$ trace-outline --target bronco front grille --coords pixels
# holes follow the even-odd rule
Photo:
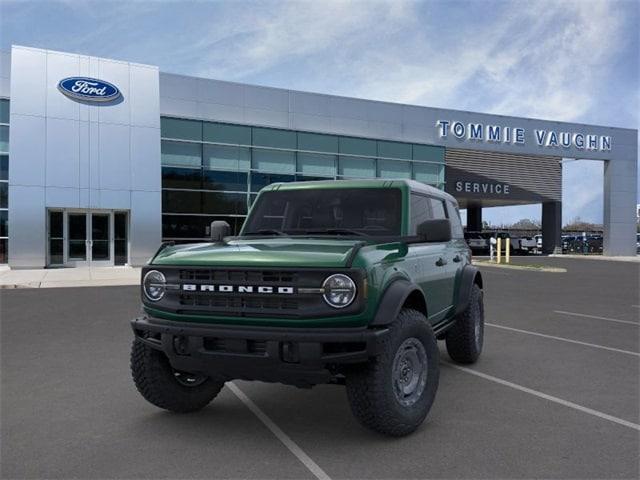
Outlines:
[[[234,267],[228,268],[159,266],[154,268],[161,271],[165,276],[167,284],[173,287],[166,290],[165,295],[161,301],[153,303],[143,299],[149,307],[174,313],[188,315],[231,317],[249,317],[301,319],[352,314],[362,310],[365,300],[360,296],[347,308],[338,310],[330,307],[323,299],[320,289],[324,280],[330,275],[336,273],[335,269],[314,268],[300,269],[267,269]],[[351,276],[359,287],[363,284],[363,272],[358,269],[343,270]],[[147,267],[144,272],[155,267]]]

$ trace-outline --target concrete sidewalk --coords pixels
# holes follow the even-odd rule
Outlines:
[[[0,288],[44,288],[67,287],[98,286],[131,285],[138,285],[140,281],[140,269],[126,266],[116,267],[91,267],[44,269],[0,269]]]

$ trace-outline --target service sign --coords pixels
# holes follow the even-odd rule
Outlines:
[[[58,89],[66,96],[74,99],[92,102],[108,102],[118,99],[121,95],[120,90],[114,85],[108,82],[94,78],[84,77],[69,77],[61,80],[58,84]]]

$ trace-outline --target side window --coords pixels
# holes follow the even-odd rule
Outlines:
[[[431,205],[432,215],[432,219],[446,219],[447,217],[444,202],[443,200],[432,198],[428,198]]]
[[[414,236],[417,232],[417,226],[421,223],[431,218],[431,214],[429,202],[430,199],[422,195],[412,194],[411,199],[410,214],[411,220],[410,224],[411,228],[410,234]]]
[[[447,202],[447,206],[451,222],[452,236],[453,238],[464,239],[464,233],[462,225],[458,208],[456,208],[452,202]]]

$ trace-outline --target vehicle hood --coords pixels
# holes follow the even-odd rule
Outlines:
[[[165,248],[152,260],[151,264],[157,265],[199,266],[280,267],[347,267],[355,247],[362,242],[354,239],[282,238],[259,238],[230,240],[225,243],[205,243],[170,246]]]

